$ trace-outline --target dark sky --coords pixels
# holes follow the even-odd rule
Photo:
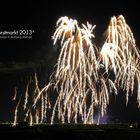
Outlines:
[[[92,24],[96,24],[95,35],[95,42],[100,45],[104,33],[108,25],[111,16],[121,14],[125,16],[127,22],[130,26],[133,32],[136,39],[137,44],[140,45],[140,19],[139,4],[133,0],[126,1],[120,0],[105,1],[101,0],[84,0],[78,1],[68,0],[62,1],[57,0],[45,1],[38,0],[40,1],[31,0],[33,1],[15,2],[9,2],[0,4],[0,31],[9,30],[7,31],[20,30],[30,30],[30,29],[35,31],[32,39],[0,39],[0,62],[15,61],[13,62],[20,61],[27,61],[34,58],[38,57],[38,55],[45,55],[48,57],[53,54],[49,53],[52,49],[52,43],[51,37],[55,30],[55,25],[58,18],[62,16],[68,16],[73,19],[75,18],[81,23],[86,23],[87,20]],[[121,119],[129,119],[132,117],[134,121],[139,119],[140,112],[136,106],[134,99],[126,109],[125,105],[120,104],[120,102],[124,97],[120,95],[115,99],[111,101],[117,100],[118,101],[111,109],[112,115],[117,115],[121,117]],[[4,85],[8,84],[6,79],[1,86],[3,88],[0,92],[4,92],[5,88]],[[9,83],[9,87],[12,85],[11,89],[13,89],[14,84],[13,79],[15,78],[11,78],[12,82],[8,81]],[[6,112],[3,106],[11,106],[5,102],[1,108]],[[3,94],[5,100],[9,95]],[[3,98],[0,100],[4,102]]]
[[[52,46],[52,42],[51,37],[55,30],[55,26],[57,19],[61,16],[68,16],[72,18],[76,18],[80,23],[86,23],[87,20],[92,24],[96,24],[95,35],[96,36],[95,41],[97,44],[101,44],[102,37],[107,27],[109,20],[111,16],[116,15],[123,14],[125,17],[127,22],[131,27],[134,33],[134,35],[139,45],[139,41],[140,32],[139,28],[140,20],[139,9],[137,3],[134,1],[127,2],[119,0],[115,1],[114,0],[110,1],[95,0],[89,1],[90,0],[82,1],[74,1],[68,0],[66,1],[38,1],[40,2],[33,1],[29,1],[9,3],[1,4],[0,11],[0,31],[6,30],[10,31],[17,30],[34,30],[33,37],[32,39],[0,39],[0,58],[2,62],[2,60],[15,61],[25,61],[31,58],[38,53],[42,53],[42,50],[50,50]]]

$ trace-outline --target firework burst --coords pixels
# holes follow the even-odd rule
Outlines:
[[[106,71],[108,74],[108,69],[112,69],[114,71],[116,79],[115,82],[118,88],[120,88],[124,90],[126,90],[126,104],[128,103],[128,99],[129,93],[133,93],[134,85],[134,81],[137,80],[137,83],[139,83],[139,77],[140,73],[139,68],[139,59],[140,57],[138,48],[136,46],[134,37],[132,32],[130,28],[122,15],[121,15],[116,18],[115,16],[111,18],[108,28],[107,36],[106,39],[105,44],[104,44],[100,53],[100,57],[105,66]],[[140,88],[138,84],[138,89],[139,89]],[[138,90],[138,95],[140,94]],[[139,96],[138,97],[138,102],[139,100]]]
[[[103,78],[102,74],[99,72],[101,67],[97,60],[98,50],[95,45],[94,46],[92,40],[94,36],[92,32],[96,25],[93,26],[87,22],[87,25],[82,24],[82,27],[79,27],[77,20],[70,19],[67,17],[61,17],[57,22],[56,26],[56,30],[53,36],[54,46],[58,40],[61,40],[61,51],[58,60],[56,72],[53,76],[54,89],[58,92],[58,96],[53,109],[51,120],[51,124],[54,123],[54,118],[58,118],[63,123],[68,122],[68,123],[72,122],[77,123],[78,121],[84,123],[94,123],[93,116],[94,118],[94,108],[96,107],[101,108],[102,111],[99,113],[102,115],[106,112],[107,106],[109,103],[109,93],[112,89],[116,90],[115,86],[112,81],[107,79]],[[107,84],[110,85],[111,88],[108,88]]]
[[[139,51],[136,46],[134,37],[132,32],[130,28],[126,23],[125,18],[121,15],[116,18],[115,16],[111,18],[108,28],[105,42],[100,52],[98,50],[94,43],[94,37],[93,31],[96,26],[92,26],[88,21],[87,24],[82,24],[79,27],[78,21],[67,17],[63,17],[59,18],[56,24],[56,29],[52,37],[54,45],[60,41],[61,50],[58,59],[55,72],[51,75],[50,80],[48,84],[42,88],[39,87],[37,76],[36,73],[34,79],[35,89],[33,95],[32,104],[28,106],[29,102],[29,89],[30,83],[27,84],[25,95],[24,110],[26,112],[25,119],[26,121],[27,117],[31,126],[34,123],[42,123],[46,120],[47,116],[47,110],[51,108],[52,113],[50,123],[52,124],[59,120],[62,123],[81,123],[88,124],[86,123],[94,124],[94,119],[95,113],[98,109],[98,120],[97,125],[100,121],[100,118],[106,113],[109,103],[110,99],[110,95],[114,93],[117,95],[118,93],[117,89],[122,89],[126,91],[126,105],[128,102],[130,93],[132,94],[134,91],[134,84],[136,80],[138,86],[137,95],[138,107],[140,107],[140,78]],[[50,96],[52,96],[49,89],[52,89],[52,94],[56,94],[56,99],[54,103],[50,102]],[[20,102],[20,100],[17,105],[15,110],[14,125],[16,124],[17,120],[17,113]],[[110,71],[113,71],[115,76],[115,80],[110,79],[109,74]]]

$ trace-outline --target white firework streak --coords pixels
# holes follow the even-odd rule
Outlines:
[[[15,87],[14,90],[14,95],[12,99],[14,102],[16,100],[17,94],[17,87]]]
[[[39,111],[40,110],[36,109],[35,119],[35,123],[38,124],[39,124]]]
[[[32,126],[33,124],[33,117],[31,111],[29,111],[29,126]]]
[[[99,60],[102,61],[105,66],[105,69],[108,74],[108,70],[111,69],[114,71],[116,79],[115,82],[118,88],[123,88],[121,89],[126,90],[126,104],[128,103],[129,95],[129,93],[133,93],[134,85],[134,80],[138,80],[137,81],[139,84],[139,80],[138,75],[140,75],[140,71],[138,70],[140,66],[139,65],[139,59],[140,57],[138,48],[136,46],[134,37],[132,32],[130,28],[127,24],[123,16],[121,15],[116,18],[115,16],[111,18],[108,29],[107,36],[105,43],[102,48],[100,53]]]
[[[29,94],[28,96],[28,94],[29,82],[26,87],[25,96],[25,100],[23,101],[25,101],[23,106],[25,111],[25,109],[26,109],[28,101]]]
[[[19,105],[21,101],[21,97],[23,96],[21,96],[16,106],[14,114],[14,121],[12,126],[16,126],[17,124],[17,116]]]
[[[36,110],[35,114],[33,114],[35,117],[35,123],[43,123],[47,117],[47,110],[52,108],[51,107],[51,106],[48,94],[48,91],[49,89],[52,85],[51,80],[48,85],[42,88],[39,87],[38,78],[37,79],[37,75],[35,72],[35,78],[34,76],[35,80],[35,89],[33,97],[34,99],[33,98],[33,103],[31,109]],[[40,103],[37,105],[37,104],[39,101]]]
[[[41,105],[42,103],[41,108],[41,122],[39,123],[43,123],[44,115],[44,103],[45,105],[44,100],[43,93],[41,99]]]
[[[26,122],[29,115],[30,108],[28,108],[27,112],[26,110],[24,121]]]
[[[140,75],[138,75],[139,79],[138,80],[138,93],[137,98],[138,106],[140,109]]]

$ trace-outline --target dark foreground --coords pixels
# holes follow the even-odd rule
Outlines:
[[[14,127],[9,126],[5,125],[1,125],[0,130],[0,134],[1,138],[0,139],[16,139],[21,140],[19,139],[30,140],[50,140],[54,139],[69,140],[67,139],[76,140],[84,140],[82,139],[89,140],[110,140],[108,139],[115,140],[121,140],[119,139],[126,140],[140,140],[140,130],[139,126],[135,126],[131,127],[129,125],[125,124],[118,124],[98,125],[71,125],[60,125],[56,124],[58,125],[38,125],[30,127],[29,126],[21,125]]]

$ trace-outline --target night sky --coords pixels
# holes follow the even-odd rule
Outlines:
[[[0,12],[0,27],[1,31],[4,30],[11,30],[9,31],[18,30],[28,30],[30,29],[35,31],[32,39],[0,39],[0,56],[1,60],[8,59],[9,62],[10,60],[17,61],[22,61],[27,60],[33,57],[38,53],[40,53],[46,50],[46,54],[52,47],[52,42],[51,37],[55,30],[55,26],[57,19],[61,16],[68,16],[74,19],[75,18],[81,23],[86,23],[88,20],[92,24],[96,24],[95,35],[95,41],[97,45],[101,45],[103,38],[103,34],[107,28],[109,21],[111,16],[116,15],[123,14],[125,17],[127,22],[131,27],[138,44],[140,44],[139,41],[140,30],[139,29],[140,20],[139,9],[137,3],[133,1],[127,2],[122,2],[121,0],[113,1],[99,1],[101,0],[91,1],[87,0],[85,1],[78,2],[72,1],[50,1],[44,2],[46,1],[36,2],[32,1],[26,2],[12,3],[1,5]]]
[[[51,62],[53,62],[53,58],[56,59],[55,53],[56,51],[53,46],[53,42],[51,38],[55,30],[55,26],[57,19],[61,16],[68,16],[73,19],[75,18],[81,23],[85,23],[88,21],[92,24],[96,24],[95,35],[95,42],[100,48],[103,42],[103,35],[108,25],[110,19],[113,15],[117,15],[122,14],[126,18],[126,22],[130,25],[136,39],[137,46],[140,46],[140,23],[139,4],[134,1],[128,1],[116,0],[108,1],[96,0],[88,1],[90,0],[73,1],[69,0],[61,1],[51,1],[38,1],[40,2],[33,1],[13,3],[5,3],[0,5],[0,31],[9,30],[7,31],[20,30],[34,30],[33,34],[32,39],[0,39],[0,63],[4,64],[10,62],[16,63],[19,62],[23,62],[34,61],[38,59],[42,59],[45,57],[47,62],[45,63],[50,65],[52,64],[48,61],[52,58]],[[120,106],[120,102],[125,97],[121,96],[112,99],[112,105],[115,100],[119,101],[110,109],[110,115],[114,116],[117,115],[119,120],[133,120],[140,121],[140,110],[138,110],[134,102],[135,98],[130,103],[130,107],[126,108],[124,102]],[[5,113],[6,111],[4,107],[10,106],[9,104],[3,101],[0,105],[1,105],[0,110],[1,108]],[[9,81],[9,91],[15,85],[11,79],[11,84]],[[1,86],[1,90],[0,92],[4,92],[5,85],[5,81]],[[0,101],[2,101],[2,98],[6,99],[9,95],[7,93],[1,97]],[[8,79],[13,78],[12,76],[9,76]]]

